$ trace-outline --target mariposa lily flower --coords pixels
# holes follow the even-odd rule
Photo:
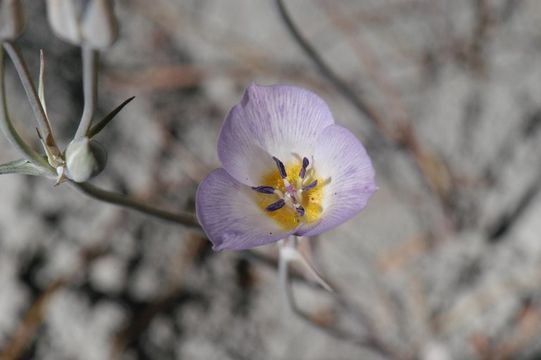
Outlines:
[[[196,195],[196,211],[198,219],[215,250],[231,249],[236,250],[245,249],[275,242],[293,235],[300,236],[313,236],[331,229],[351,218],[366,206],[368,200],[377,188],[374,181],[374,168],[361,142],[349,130],[335,124],[329,108],[323,100],[312,92],[297,87],[284,85],[266,86],[251,85],[245,92],[240,103],[233,107],[225,119],[218,139],[218,155],[223,167],[212,171],[199,185]]]

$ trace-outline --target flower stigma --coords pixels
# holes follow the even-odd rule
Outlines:
[[[300,161],[294,161],[290,163],[284,164],[279,158],[273,157],[276,167],[263,176],[262,175],[261,186],[251,187],[256,193],[256,203],[266,214],[286,230],[290,230],[296,227],[301,223],[309,224],[319,220],[322,211],[323,181],[316,177],[315,171],[309,160],[305,157]]]

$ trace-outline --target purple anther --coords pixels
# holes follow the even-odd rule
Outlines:
[[[253,190],[260,193],[267,194],[274,194],[275,190],[273,187],[267,186],[258,186],[256,187],[252,187]]]
[[[306,174],[306,170],[309,164],[309,161],[305,156],[302,161],[302,166],[299,173],[299,177],[302,179],[304,179]]]
[[[317,186],[317,180],[314,180],[313,182],[308,185],[303,187],[302,190],[303,191],[307,191],[311,189],[312,189]]]
[[[304,216],[305,212],[305,211],[303,207],[299,205],[300,206],[296,207],[296,211],[299,216]]]
[[[281,208],[285,205],[285,200],[283,199],[279,199],[279,200],[267,206],[265,209],[266,210],[272,212],[270,211],[275,211]]]
[[[277,158],[273,156],[274,157],[272,157],[276,164],[278,168],[281,178],[283,179],[287,178],[287,175],[285,167],[283,163]]]

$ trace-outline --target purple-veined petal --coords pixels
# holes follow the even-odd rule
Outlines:
[[[318,138],[314,153],[314,167],[318,177],[324,181],[324,194],[322,206],[323,210],[320,221],[314,227],[306,227],[296,232],[300,235],[311,236],[319,234],[335,227],[351,218],[364,208],[369,198],[377,189],[374,179],[375,173],[370,159],[360,141],[349,130],[337,125],[331,125],[324,130]]]
[[[297,87],[284,85],[268,86],[251,85],[246,90],[240,103],[232,108],[225,120],[220,133],[218,143],[218,155],[225,170],[239,182],[252,186],[258,186],[262,175],[275,168],[272,156],[276,157],[285,163],[312,153],[316,138],[327,126],[335,124],[327,104],[314,93]]]
[[[197,217],[204,231],[213,245],[213,250],[221,250],[225,249],[240,250],[275,242],[288,236],[293,233],[295,229],[288,232],[281,229],[277,223],[265,215],[264,211],[257,206],[253,199],[254,190],[231,177],[225,170],[220,168],[213,171],[200,183],[196,193],[196,209]]]

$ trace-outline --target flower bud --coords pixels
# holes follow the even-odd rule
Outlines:
[[[0,41],[13,40],[19,36],[22,32],[24,28],[25,22],[23,8],[22,4],[20,0],[0,0]]]
[[[100,144],[95,141],[91,141],[86,137],[72,140],[68,146],[65,153],[67,172],[67,176],[72,180],[76,182],[84,182],[97,175],[104,169],[106,163],[107,157],[105,150]]]
[[[48,19],[53,31],[56,35],[64,40],[77,45],[86,45],[96,49],[108,47],[113,44],[118,35],[118,24],[113,9],[113,0],[46,0],[47,7]]]

